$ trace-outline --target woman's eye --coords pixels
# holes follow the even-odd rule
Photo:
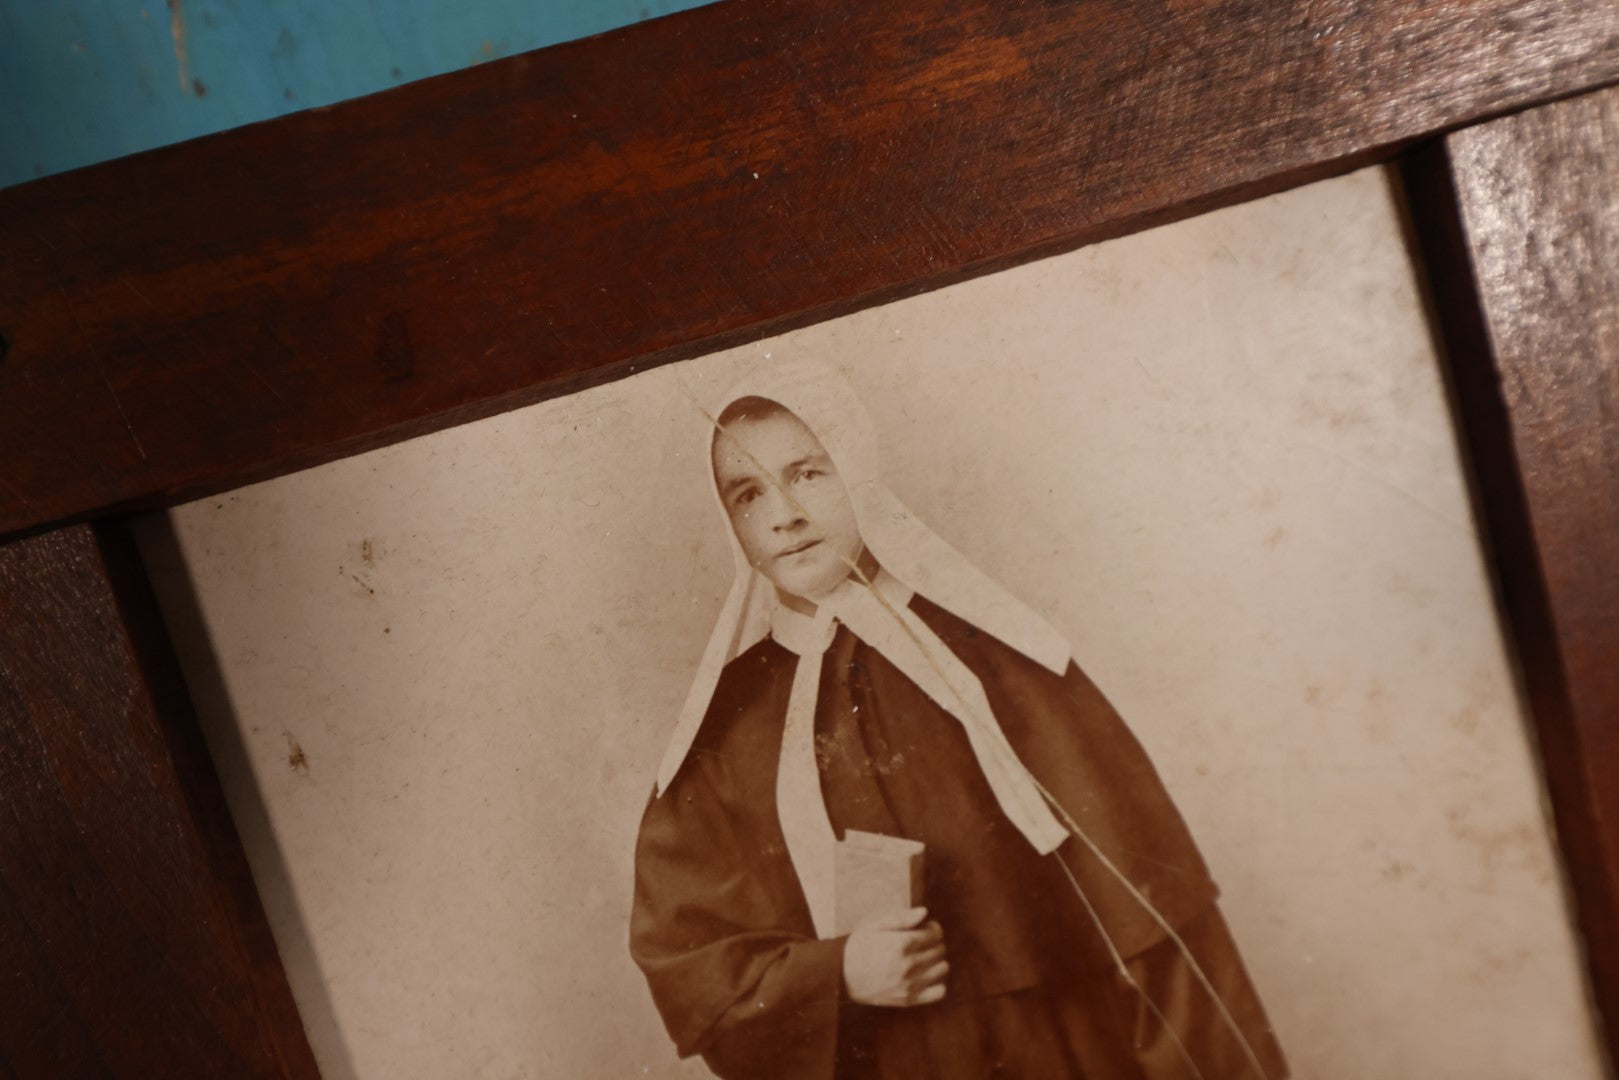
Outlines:
[[[734,502],[738,505],[744,505],[751,502],[758,497],[758,490],[750,488],[740,492],[736,497]]]
[[[824,475],[824,471],[817,468],[807,468],[800,471],[795,479],[800,481],[812,479],[816,479]]]

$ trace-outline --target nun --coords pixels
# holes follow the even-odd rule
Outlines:
[[[736,574],[661,765],[638,835],[630,948],[680,1056],[699,1055],[725,1080],[855,1080],[861,1078],[1100,1080],[1283,1080],[1288,1069],[1217,904],[1217,889],[1181,817],[1136,738],[1073,660],[1064,636],[966,560],[905,508],[879,480],[872,423],[848,384],[820,365],[793,362],[759,369],[703,414],[702,455],[733,551]],[[850,830],[921,843],[921,897],[850,928],[838,926],[835,849]]]

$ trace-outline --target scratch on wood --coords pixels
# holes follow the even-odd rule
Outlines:
[[[181,0],[166,0],[170,16],[170,28],[176,60],[179,86],[184,91],[190,93],[194,89],[188,76],[188,67],[185,23]]]
[[[143,462],[149,459],[123,407],[114,387],[103,368],[98,365],[98,372],[112,399]]]
[[[128,277],[120,275],[118,279],[124,286],[154,312],[161,314],[161,311],[149,297],[138,288],[134,284]]]

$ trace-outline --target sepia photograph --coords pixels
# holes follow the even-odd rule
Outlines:
[[[1213,1080],[1602,1077],[1604,1068],[1544,798],[1424,302],[1388,172],[1372,169],[951,286],[193,503],[142,521],[137,532],[314,1053],[327,1077],[1042,1078]]]
[[[732,388],[715,411],[710,453],[716,497],[729,522],[737,574],[665,758],[639,836],[632,950],[681,1053],[701,1053],[721,1076],[1054,1076],[1286,1075],[1274,1039],[1219,912],[1206,868],[1151,765],[1105,699],[1072,663],[1067,641],[909,514],[876,475],[873,426],[847,385],[819,366],[779,363]]]

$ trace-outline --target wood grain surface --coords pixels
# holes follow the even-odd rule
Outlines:
[[[0,374],[0,536],[124,507],[149,507],[238,485],[960,278],[1282,188],[1385,156],[1414,138],[1619,78],[1619,5],[1548,0],[1137,0],[857,3],[846,0],[739,0],[0,192],[0,335],[10,343]]]
[[[0,1003],[0,1075],[25,1078],[130,1077],[314,1077],[316,1070],[245,862],[137,558],[113,526],[80,525],[0,547]]]
[[[1477,482],[1479,504],[1485,518],[1535,720],[1560,842],[1586,942],[1596,996],[1607,1025],[1610,1054],[1619,1059],[1619,599],[1619,92],[1605,90],[1459,131],[1413,161],[1407,173]]]

